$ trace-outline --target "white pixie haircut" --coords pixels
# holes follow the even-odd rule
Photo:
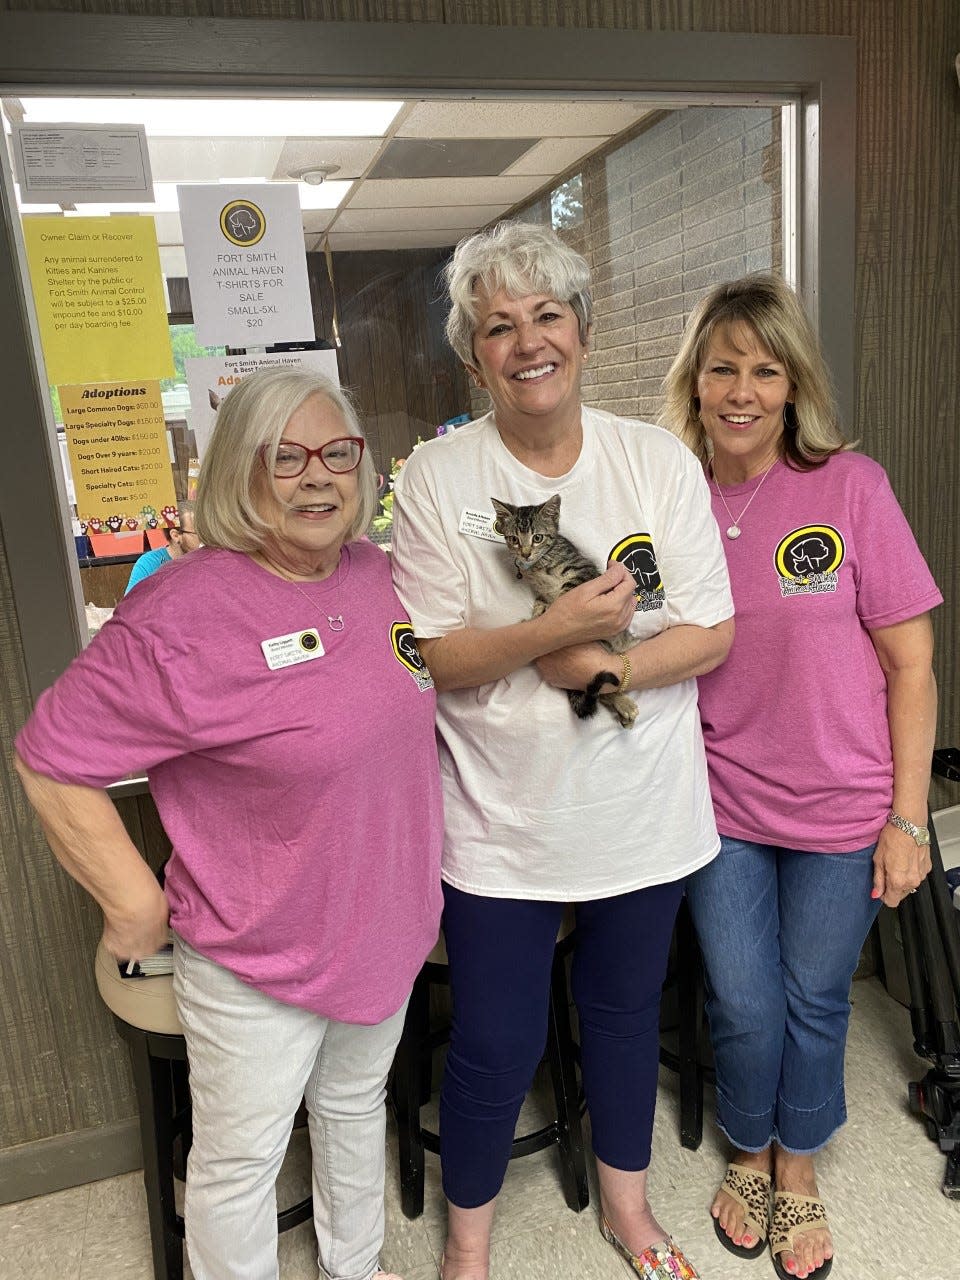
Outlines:
[[[452,305],[446,323],[447,338],[459,358],[470,368],[476,365],[473,340],[479,318],[476,294],[479,286],[489,295],[502,289],[513,299],[532,293],[543,293],[570,305],[577,318],[581,344],[586,345],[593,312],[590,291],[590,269],[585,259],[562,241],[550,227],[535,223],[501,222],[491,229],[476,234],[460,242],[444,272]]]

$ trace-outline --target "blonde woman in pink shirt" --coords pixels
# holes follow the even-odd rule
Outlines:
[[[881,466],[850,448],[842,435],[817,341],[795,293],[773,275],[756,275],[719,286],[695,309],[666,382],[666,421],[703,461],[727,558],[736,613],[736,637],[726,663],[699,680],[699,703],[721,850],[716,860],[689,878],[687,892],[706,962],[710,1026],[716,1062],[718,1123],[734,1150],[712,1208],[718,1241],[739,1257],[754,1257],[769,1243],[778,1276],[823,1279],[831,1267],[833,1245],[813,1160],[845,1119],[843,1064],[851,977],[881,900],[893,907],[928,874],[927,798],[936,715],[929,611],[942,600]]]
[[[195,523],[205,546],[143,582],[49,691],[17,739],[18,769],[56,857],[103,907],[105,948],[121,961],[147,956],[173,931],[176,1000],[187,1043],[194,1117],[185,1211],[189,1260],[197,1280],[269,1280],[277,1274],[275,1181],[301,1098],[307,1102],[314,1159],[313,1195],[321,1274],[329,1280],[397,1280],[382,1272],[385,1084],[412,983],[439,930],[441,807],[434,731],[435,693],[391,583],[387,557],[362,537],[376,509],[376,472],[353,408],[333,384],[297,369],[256,373],[239,384],[224,401],[200,480]],[[162,891],[130,840],[103,786],[134,771],[145,771],[173,850]]]

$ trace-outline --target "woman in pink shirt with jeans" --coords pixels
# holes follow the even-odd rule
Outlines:
[[[196,1280],[269,1280],[277,1274],[275,1181],[301,1099],[307,1101],[313,1157],[313,1201],[321,1274],[331,1280],[387,1280],[378,1258],[383,1236],[385,1085],[413,980],[439,932],[441,808],[434,730],[435,696],[381,550],[361,538],[376,509],[376,475],[356,415],[336,386],[305,371],[290,369],[250,375],[225,398],[201,473],[196,526],[205,546],[144,581],[50,690],[17,740],[19,771],[58,860],[102,905],[106,950],[123,961],[148,956],[174,931],[175,995],[189,1056],[193,1125],[185,1208],[188,1252]],[[144,770],[173,849],[162,890],[130,840],[103,787],[118,778]]]
[[[699,703],[721,849],[717,859],[689,878],[687,892],[707,966],[709,1019],[716,1063],[718,1122],[735,1151],[712,1207],[718,1239],[733,1253],[752,1258],[769,1242],[780,1277],[826,1277],[834,1249],[816,1182],[813,1158],[844,1120],[843,1061],[852,974],[881,900],[893,907],[930,871],[925,822],[936,713],[929,610],[942,601],[881,466],[851,450],[840,431],[822,356],[799,301],[781,279],[759,274],[719,286],[695,309],[666,382],[666,421],[703,461],[727,557],[736,613],[736,636],[727,662],[699,680]]]

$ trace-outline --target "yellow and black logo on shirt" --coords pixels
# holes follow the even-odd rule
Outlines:
[[[633,576],[637,586],[637,611],[647,611],[664,607],[665,593],[651,537],[647,532],[635,532],[620,540],[609,553],[608,560],[624,564]]]
[[[775,567],[779,578],[782,597],[804,594],[818,594],[837,591],[838,573],[845,556],[845,543],[838,529],[825,524],[810,524],[791,531],[778,544],[774,557]]]
[[[412,627],[408,621],[396,621],[391,624],[390,636],[392,649],[396,658],[413,677],[421,691],[433,687],[432,678],[417,648]]]

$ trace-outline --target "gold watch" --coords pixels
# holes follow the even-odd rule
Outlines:
[[[892,810],[887,817],[887,822],[893,825],[913,838],[918,847],[925,847],[930,845],[930,836],[929,829],[925,826],[919,826],[902,817]]]

